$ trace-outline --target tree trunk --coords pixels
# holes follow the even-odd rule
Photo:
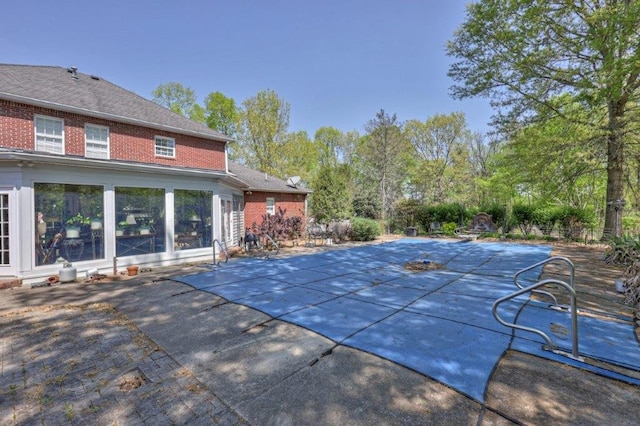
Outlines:
[[[607,149],[607,184],[605,221],[603,239],[607,239],[616,236],[622,225],[617,222],[622,219],[618,215],[619,201],[624,199],[624,182],[623,163],[624,159],[622,134],[620,124],[623,107],[619,107],[613,103],[609,105],[609,119]]]

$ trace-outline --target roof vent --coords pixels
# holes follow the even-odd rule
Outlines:
[[[91,79],[98,81],[101,79],[97,76],[93,75],[89,76],[91,77]]]
[[[266,181],[270,180],[268,179],[268,175],[265,171],[264,178],[264,180]]]
[[[67,68],[67,71],[72,74],[72,78],[75,80],[79,79],[78,78],[77,74],[77,70],[78,68],[74,66]]]

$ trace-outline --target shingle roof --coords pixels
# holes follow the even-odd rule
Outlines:
[[[77,72],[74,77],[70,70],[62,67],[0,64],[0,99],[4,99],[102,118],[185,134],[194,135],[205,138],[223,141],[230,141],[228,137],[207,127],[203,124],[195,122],[136,94],[101,78]]]
[[[308,189],[289,185],[286,181],[249,168],[243,165],[230,161],[229,160],[228,165],[229,172],[234,174],[249,187],[244,190],[268,192],[293,193],[307,194],[313,191]]]
[[[188,134],[215,140],[230,141],[231,139],[203,125],[174,113],[168,109],[99,77],[88,75],[62,67],[0,64],[0,99],[8,100],[70,112],[148,127],[172,131],[177,133]],[[308,194],[310,190],[289,185],[286,181],[229,161],[229,172],[246,185],[246,190],[272,192]]]

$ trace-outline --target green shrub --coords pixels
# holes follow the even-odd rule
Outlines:
[[[514,204],[512,210],[512,216],[514,225],[519,227],[523,234],[528,236],[531,232],[534,224],[535,211],[535,207],[530,205],[524,204]]]
[[[351,220],[351,239],[357,241],[370,241],[374,240],[377,236],[381,235],[381,230],[380,225],[376,221],[372,219],[362,218],[356,217]]]
[[[425,205],[417,206],[415,210],[415,223],[423,230],[429,230],[431,227],[431,223],[436,222],[440,223],[441,225],[450,222],[456,223],[456,227],[465,224],[470,218],[467,211],[462,205],[455,203],[449,204],[442,204],[434,206],[427,206]]]
[[[432,222],[436,222],[435,217],[435,208],[431,206],[423,205],[417,206],[415,213],[415,218],[416,224],[418,228],[424,231],[429,230]]]
[[[422,206],[417,200],[409,199],[401,199],[395,203],[394,208],[391,215],[388,219],[388,225],[391,233],[404,233],[407,227],[414,227],[418,228],[419,232],[425,229],[419,221],[418,214],[418,210],[422,208]]]
[[[581,238],[586,227],[593,226],[595,221],[595,215],[592,210],[575,207],[567,207],[560,208],[559,215],[561,224],[563,228],[563,233],[565,238],[573,240],[577,240]]]
[[[538,228],[544,236],[549,236],[552,232],[556,224],[561,218],[562,214],[562,210],[556,207],[548,206],[544,207],[540,206],[535,209],[533,216],[533,222]]]
[[[452,222],[456,224],[464,223],[468,219],[465,208],[461,205],[457,203],[453,203],[449,204],[442,204],[435,207],[435,221],[442,223]]]
[[[458,226],[455,222],[448,222],[443,225],[442,226],[442,230],[445,234],[452,235]]]

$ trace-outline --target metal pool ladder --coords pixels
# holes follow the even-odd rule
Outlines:
[[[574,286],[575,268],[573,264],[569,259],[562,257],[551,257],[521,270],[514,275],[514,281],[519,290],[511,294],[500,298],[493,303],[492,312],[497,321],[504,326],[519,330],[530,332],[538,335],[544,339],[546,343],[546,348],[543,344],[543,348],[558,354],[580,361],[585,361],[579,354],[578,341],[578,329],[576,292]],[[556,298],[550,293],[539,288],[551,284],[555,284],[565,289],[569,293],[570,299],[570,305],[568,308],[571,315],[572,339],[572,352],[570,353],[557,349],[549,336],[542,331],[535,328],[529,327],[508,322],[501,318],[497,310],[499,305],[504,302],[526,293],[533,292],[545,295],[551,298],[554,302],[553,308],[562,309],[567,309],[558,304]],[[570,279],[569,283],[556,279],[547,279],[539,281],[532,285],[525,287],[518,281],[518,277],[523,273],[535,268],[556,261],[561,261],[567,263],[570,268]]]

